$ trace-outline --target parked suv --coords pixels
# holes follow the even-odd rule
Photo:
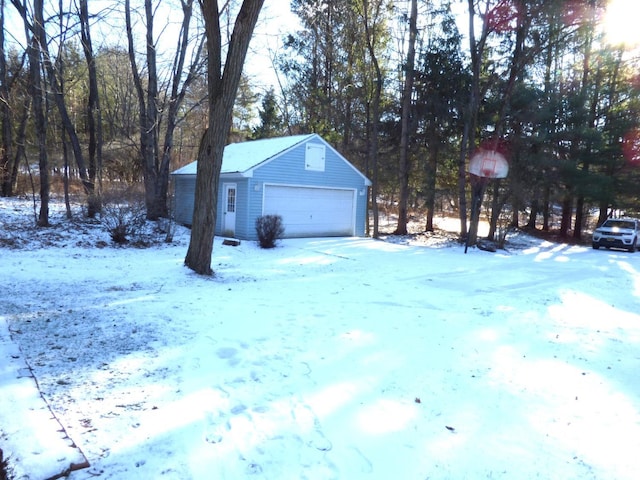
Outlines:
[[[640,245],[640,220],[629,218],[620,218],[616,219],[608,219],[599,226],[594,232],[592,239],[592,245],[595,250],[601,247],[612,248],[619,248],[626,249],[630,252],[635,252]]]

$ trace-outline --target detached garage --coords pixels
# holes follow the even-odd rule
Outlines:
[[[282,217],[285,228],[284,237],[364,236],[367,206],[367,190],[371,183],[367,178],[317,134],[311,134],[260,140],[229,145],[225,148],[219,186],[216,235],[256,240],[255,221],[257,217],[267,214],[277,214]],[[196,161],[172,172],[175,194],[175,218],[178,223],[190,226],[192,221],[195,187]]]

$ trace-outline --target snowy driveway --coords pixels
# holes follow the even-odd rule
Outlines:
[[[5,288],[5,318],[59,420],[90,461],[92,467],[72,473],[71,479],[245,479],[473,479],[490,478],[635,479],[640,468],[640,256],[538,242],[523,251],[493,254],[455,246],[439,248],[398,245],[366,238],[283,240],[275,250],[263,251],[249,241],[232,248],[215,243],[213,265],[215,278],[200,278],[181,265],[186,251],[184,237],[176,245],[144,250],[66,246],[29,250],[0,250],[3,273],[13,280]]]

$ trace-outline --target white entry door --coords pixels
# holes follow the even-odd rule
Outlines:
[[[223,234],[225,236],[234,236],[236,227],[236,214],[237,192],[237,188],[236,184],[223,184],[224,189]]]

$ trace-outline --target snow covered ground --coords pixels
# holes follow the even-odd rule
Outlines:
[[[45,400],[92,466],[70,473],[70,479],[416,479],[638,479],[640,461],[640,254],[592,249],[520,238],[520,248],[490,253],[448,242],[395,243],[362,238],[297,239],[281,241],[274,250],[261,250],[251,241],[234,248],[215,241],[212,278],[202,278],[183,266],[189,231],[178,229],[174,243],[145,249],[112,247],[100,226],[80,225],[79,234],[69,230],[54,212],[52,229],[24,231],[32,222],[20,201],[0,200],[0,269],[2,280],[0,366],[23,359],[32,368]],[[11,460],[16,478],[45,479],[45,470],[33,467],[33,442],[7,427],[22,418],[25,426],[34,414],[28,402],[8,404],[13,383],[4,376],[0,392],[0,447]]]

